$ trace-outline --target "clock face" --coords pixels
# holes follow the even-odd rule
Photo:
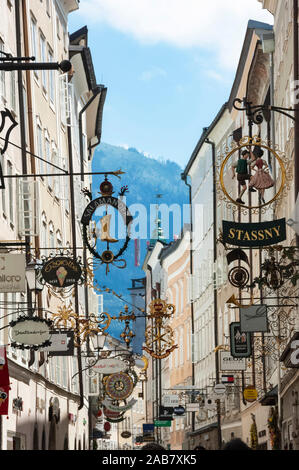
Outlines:
[[[127,398],[132,393],[133,389],[133,381],[129,375],[120,371],[119,373],[112,374],[108,376],[105,382],[106,390],[107,394],[113,399],[118,400],[122,400]]]

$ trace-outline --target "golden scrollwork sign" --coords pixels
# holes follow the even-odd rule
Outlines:
[[[219,179],[217,190],[220,198],[225,200],[230,207],[235,210],[241,208],[243,212],[250,210],[254,213],[260,210],[264,211],[269,208],[273,208],[275,203],[279,201],[285,196],[293,177],[293,162],[287,158],[285,154],[278,149],[277,145],[271,147],[270,143],[262,140],[260,137],[256,136],[251,137],[245,136],[237,143],[233,142],[230,148],[226,148],[226,155],[219,155]],[[266,153],[271,155],[273,163],[276,169],[275,177],[271,172],[272,168],[264,157]],[[258,197],[252,196],[248,197],[248,204],[244,200],[247,193],[256,192]],[[239,192],[236,184],[231,183],[234,179],[238,182]],[[266,194],[270,188],[273,188],[269,196]]]
[[[146,317],[153,320],[153,324],[147,327],[145,333],[145,340],[146,346],[142,348],[154,358],[161,359],[168,357],[178,346],[174,344],[173,331],[171,327],[165,323],[172,316],[175,311],[175,306],[171,304],[167,304],[164,300],[158,299],[154,299],[149,306],[150,314]]]

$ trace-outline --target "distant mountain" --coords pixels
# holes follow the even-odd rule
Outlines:
[[[127,149],[102,143],[95,152],[92,167],[94,172],[123,170],[125,173],[120,180],[113,176],[109,178],[114,187],[114,194],[116,198],[121,187],[127,185],[130,191],[126,194],[126,203],[132,213],[138,208],[137,204],[144,206],[143,212],[148,214],[148,219],[145,224],[146,232],[140,242],[140,267],[135,267],[135,256],[134,239],[130,240],[128,247],[123,256],[128,266],[124,269],[119,269],[114,266],[110,266],[110,272],[106,276],[104,264],[95,271],[95,276],[100,286],[106,286],[130,301],[130,295],[127,290],[131,285],[131,279],[145,277],[141,267],[146,254],[147,244],[152,235],[153,221],[156,217],[156,203],[170,205],[177,204],[181,209],[184,204],[188,204],[188,189],[181,179],[182,170],[175,162],[158,160],[145,155],[134,148]],[[172,241],[176,235],[180,234],[183,222],[179,217],[170,215],[170,224],[162,218],[162,227],[168,241]],[[104,294],[104,310],[113,315],[118,314],[124,308],[124,303],[111,294]],[[104,178],[100,175],[94,175],[92,185],[93,198],[99,197],[99,186]],[[119,335],[125,324],[118,325],[113,320],[108,332],[119,339]],[[152,205],[152,224],[150,228],[149,212]],[[136,217],[140,217],[140,211],[136,211]],[[163,198],[157,199],[158,194]],[[111,246],[113,252],[116,249]],[[141,223],[145,220],[141,218]]]

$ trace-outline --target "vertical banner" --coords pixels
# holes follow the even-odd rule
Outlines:
[[[140,239],[136,239],[134,240],[135,248],[135,267],[139,267],[140,265]]]
[[[0,415],[7,415],[8,413],[8,402],[10,386],[9,377],[8,366],[7,362],[6,349],[4,346],[0,346]]]

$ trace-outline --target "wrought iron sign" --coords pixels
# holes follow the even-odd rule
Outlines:
[[[146,317],[154,320],[153,325],[147,327],[145,333],[145,340],[146,346],[142,348],[154,358],[161,359],[168,357],[178,346],[174,344],[173,331],[171,327],[165,323],[175,313],[175,306],[171,304],[167,304],[164,300],[156,299],[151,302],[150,307],[150,314]]]
[[[269,208],[274,208],[274,204],[281,200],[286,194],[293,176],[293,162],[287,158],[285,154],[276,148],[271,148],[268,143],[264,141],[258,136],[250,137],[246,136],[241,139],[239,143],[233,141],[225,156],[220,155],[220,167],[219,181],[217,189],[220,199],[222,199],[235,210],[241,208],[242,212],[247,213],[249,209],[254,213],[258,213],[260,209],[264,212]],[[277,162],[278,166],[276,181],[274,181],[270,173],[270,169],[266,161],[262,158],[265,151],[271,154]],[[258,192],[259,201],[256,205],[246,204],[244,200],[247,191],[252,192]],[[278,188],[274,195],[267,198],[266,191],[275,186],[276,183]],[[236,174],[239,191],[231,184],[231,180],[235,178]],[[250,148],[254,148],[260,150],[254,154]]]
[[[71,328],[74,332],[74,344],[77,348],[84,342],[86,341],[88,337],[99,334],[107,335],[106,331],[109,326],[111,321],[111,317],[105,312],[104,312],[97,316],[91,313],[88,317],[81,316],[74,312],[72,306],[68,306],[63,305],[62,307],[59,307],[56,313],[52,313],[53,321],[53,326],[56,328]]]
[[[134,383],[132,379],[129,374],[122,372],[118,372],[120,373],[115,373],[108,376],[105,381],[105,390],[108,395],[114,400],[123,400],[129,397],[132,392],[134,387]]]
[[[120,193],[120,198],[113,197],[113,185],[108,181],[106,176],[104,181],[100,186],[100,197],[91,201],[84,211],[81,221],[83,228],[83,236],[84,242],[88,249],[102,264],[106,265],[106,275],[109,271],[109,265],[112,264],[117,267],[122,269],[126,267],[126,261],[120,258],[127,248],[130,238],[130,228],[133,218],[124,202],[122,201],[122,197],[127,190],[125,186]],[[117,244],[120,240],[111,236],[111,222],[112,214],[108,212],[109,207],[119,212],[121,216],[118,220],[119,223],[122,218],[126,231],[126,236],[122,245],[115,254],[111,249],[111,245]],[[92,219],[97,209],[101,208],[105,208],[105,214],[99,219],[100,228],[92,229]],[[102,243],[106,244],[106,249],[99,251],[99,247]]]
[[[82,269],[80,259],[74,259],[69,257],[63,256],[55,257],[51,256],[51,257],[45,259],[42,266],[41,270],[42,282],[49,284],[53,287],[58,288],[63,288],[67,287],[72,286],[76,283],[82,283],[84,280],[82,274]]]
[[[10,120],[11,124],[7,129],[6,133],[4,138],[1,137],[1,140],[4,140],[4,146],[0,148],[0,152],[1,156],[4,154],[7,149],[9,142],[9,138],[10,134],[14,127],[16,127],[18,124],[12,115],[10,111],[6,108],[5,109],[1,111],[1,117],[0,134],[1,134],[6,125],[6,121],[7,117]],[[2,162],[0,162],[0,189],[5,189],[5,184],[3,176],[2,167]]]
[[[254,279],[251,287],[258,286],[259,288],[266,287],[275,291],[281,288],[287,281],[291,281],[292,285],[295,286],[299,278],[299,267],[298,248],[296,247],[283,248],[281,245],[277,247],[272,247],[268,249],[269,257],[265,259],[261,266],[260,276]],[[278,261],[276,256],[280,251],[280,258]]]

